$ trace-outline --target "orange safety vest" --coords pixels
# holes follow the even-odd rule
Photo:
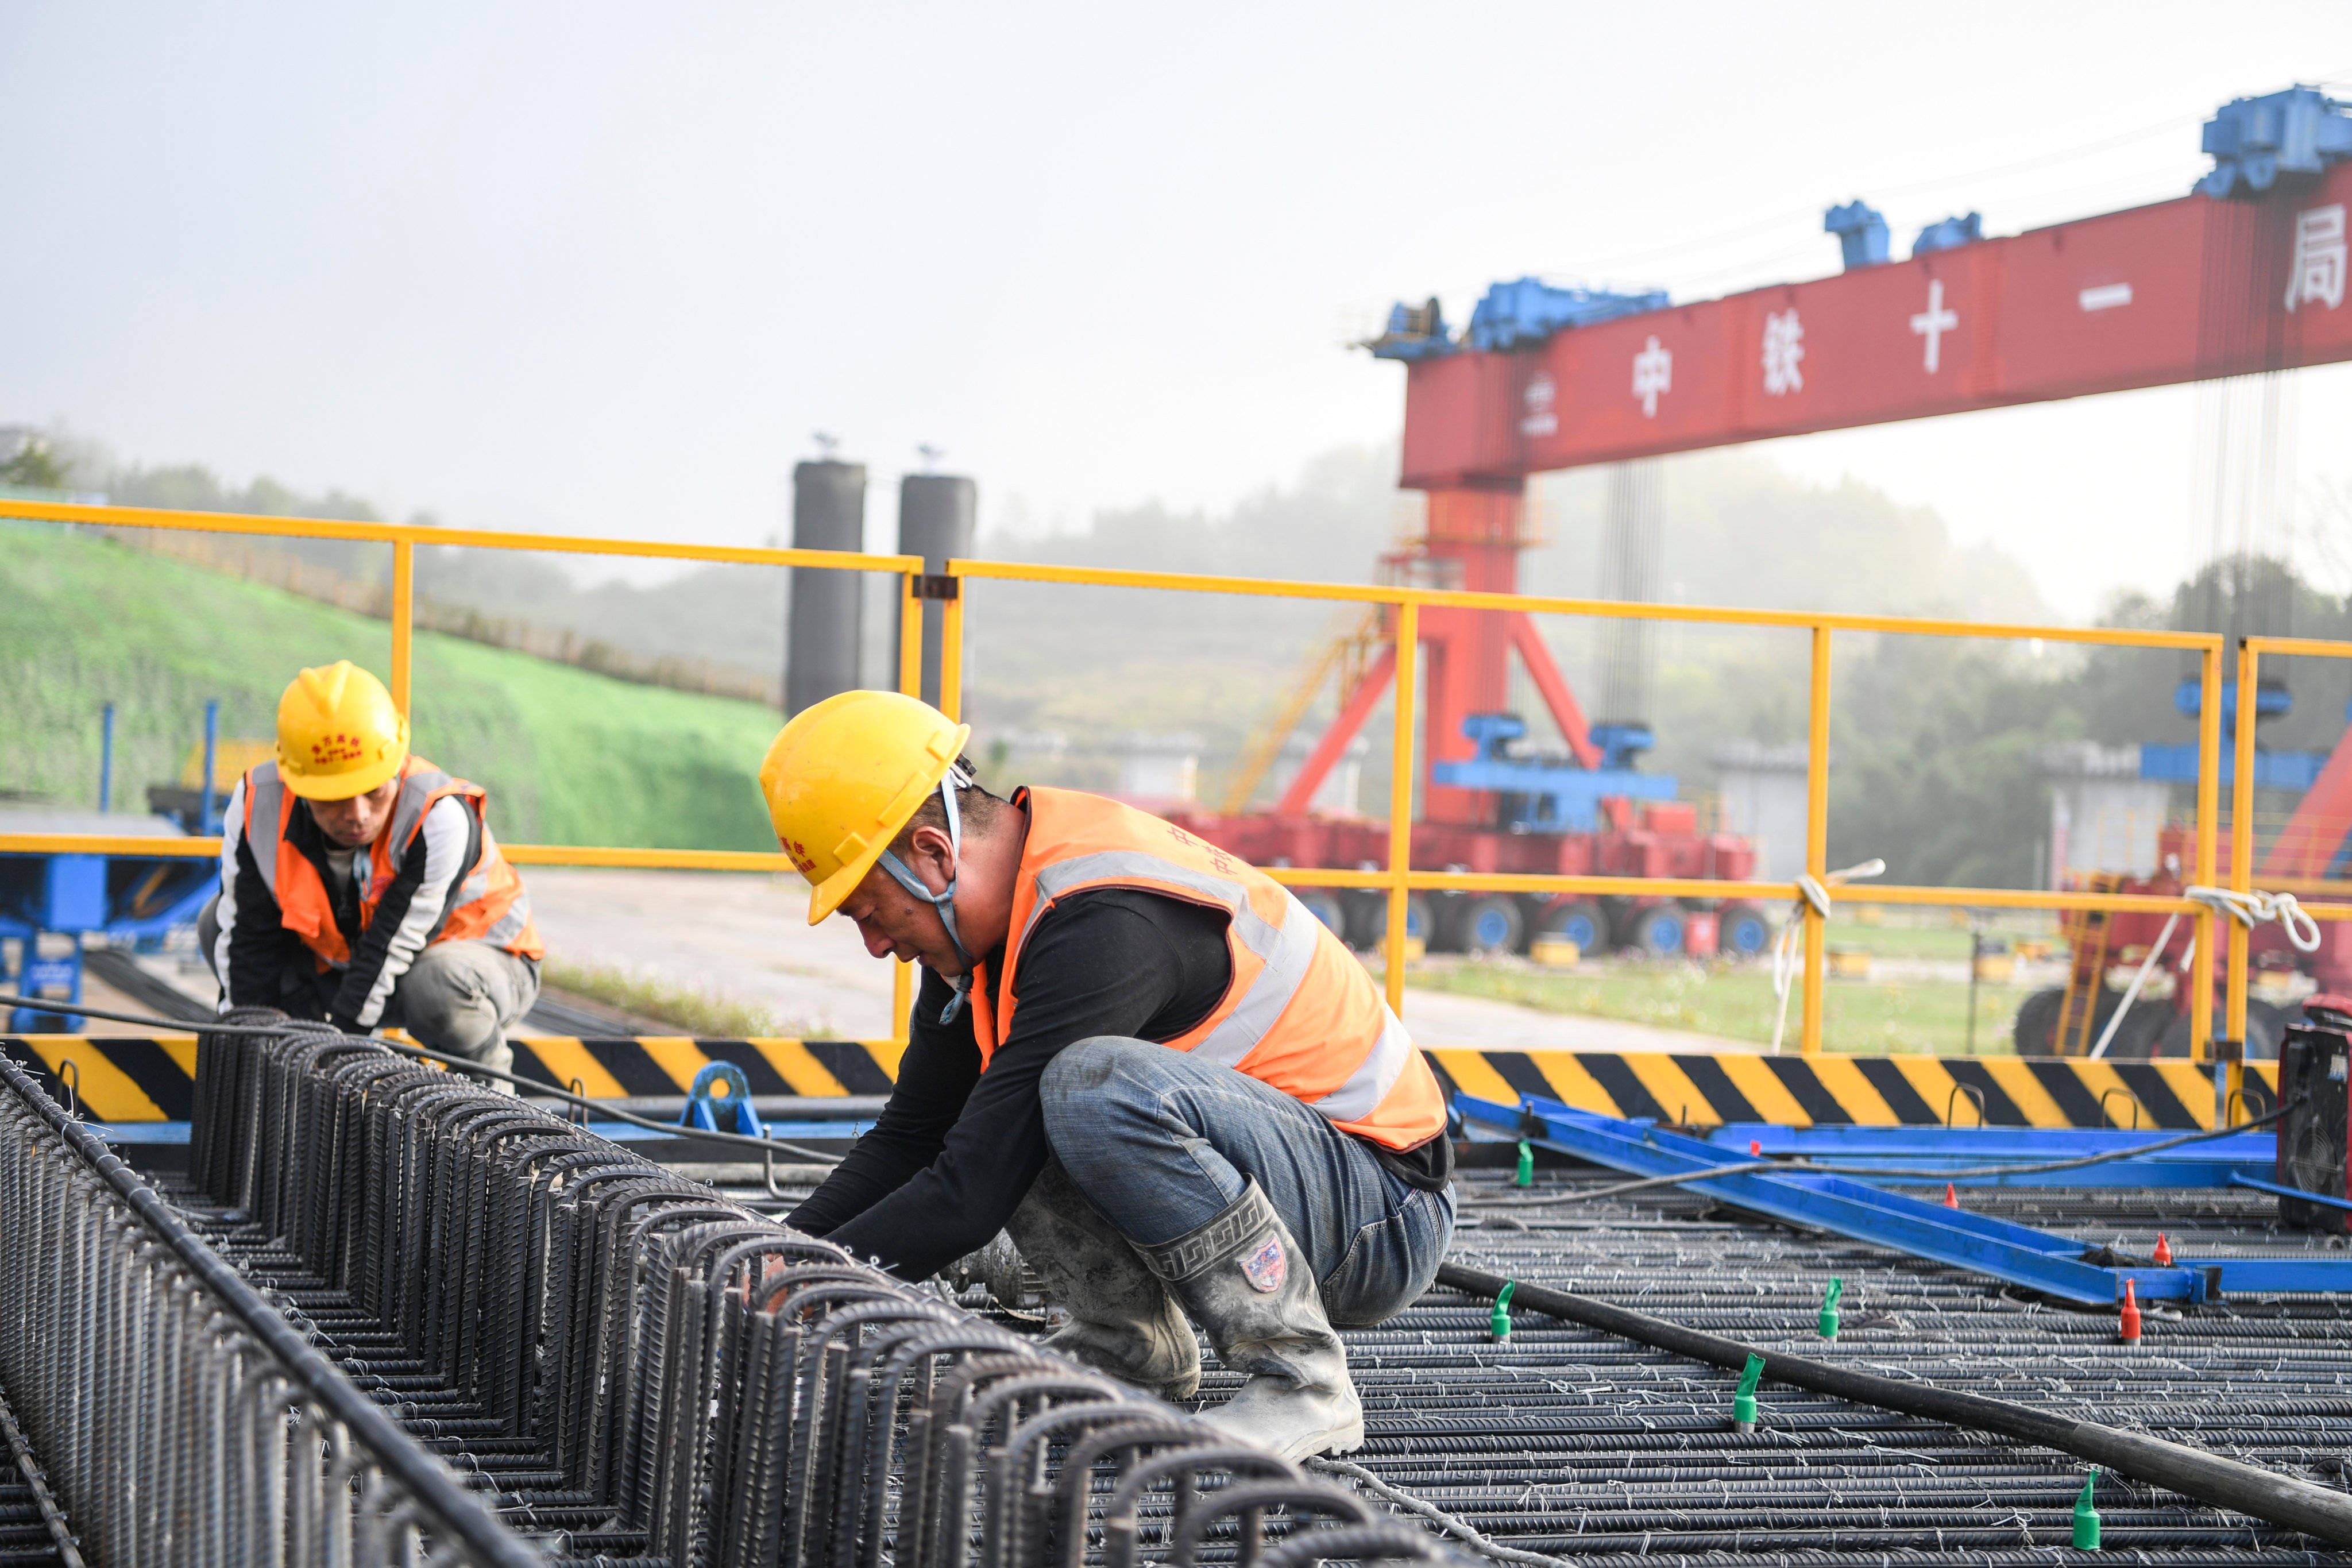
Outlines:
[[[245,778],[245,831],[257,866],[278,907],[283,926],[296,933],[327,967],[346,967],[352,955],[334,919],[331,897],[315,865],[294,844],[288,831],[298,797],[284,786],[274,762],[253,768]],[[452,909],[433,942],[479,939],[535,961],[544,955],[523,885],[482,822],[479,856],[459,886]],[[371,876],[360,907],[361,928],[366,930],[431,807],[445,796],[457,796],[481,820],[487,792],[411,753],[402,763],[399,792],[388,824],[369,847]],[[275,825],[268,846],[254,834],[256,822]]]
[[[1361,965],[1330,931],[1282,886],[1244,862],[1171,823],[1102,796],[1037,787],[1014,797],[1030,814],[1001,972],[1015,976],[1025,939],[1057,900],[1090,889],[1130,888],[1225,910],[1233,973],[1227,991],[1205,1019],[1166,1045],[1234,1068],[1303,1101],[1339,1127],[1396,1151],[1415,1148],[1444,1132],[1447,1111],[1435,1076]],[[1004,984],[1001,1013],[992,1000],[1000,986],[984,964],[975,975],[970,1001],[983,1069],[1012,1027],[1015,987]]]

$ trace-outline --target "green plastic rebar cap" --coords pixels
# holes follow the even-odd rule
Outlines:
[[[1490,1316],[1490,1332],[1496,1341],[1507,1340],[1512,1331],[1509,1304],[1516,1287],[1516,1281],[1507,1281],[1496,1298]]]
[[[1752,1426],[1758,1418],[1757,1390],[1765,1367],[1765,1360],[1760,1354],[1749,1353],[1734,1397],[1733,1421]]]
[[[2098,1551],[2101,1546],[2102,1520],[2093,1504],[2094,1489],[2099,1472],[2095,1467],[2086,1477],[2074,1505],[2073,1519],[2073,1547],[2081,1551]]]
[[[1534,1165],[1532,1150],[1528,1141],[1521,1140],[1517,1144],[1517,1161],[1514,1184],[1520,1188],[1529,1187],[1533,1185]]]
[[[1841,1278],[1833,1278],[1830,1283],[1819,1318],[1818,1334],[1824,1339],[1834,1339],[1838,1333],[1840,1324],[1839,1303],[1843,1294],[1843,1281]]]

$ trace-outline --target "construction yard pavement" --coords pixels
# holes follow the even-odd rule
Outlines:
[[[738,874],[530,867],[525,871],[535,919],[548,948],[551,972],[604,971],[766,1013],[770,1033],[810,1038],[871,1038],[888,1035],[892,982],[889,965],[867,956],[852,924],[838,918],[812,928],[806,921],[807,889],[796,878]],[[1408,983],[1404,1016],[1418,1041],[1428,1046],[1504,1049],[1696,1050],[1759,1048],[1751,1042],[1633,1022],[1544,1011],[1487,997],[1419,988]],[[191,941],[140,961],[151,973],[205,1000],[218,994]],[[85,984],[91,1005],[137,1012],[146,1009],[93,978]],[[90,1020],[85,1033],[137,1035],[146,1028]]]
[[[536,917],[552,959],[570,965],[628,970],[768,1009],[781,1033],[816,1037],[873,1037],[889,1032],[890,966],[867,956],[852,924],[837,918],[813,928],[806,921],[807,890],[797,878],[716,873],[533,868],[527,872]],[[1404,1016],[1418,1040],[1432,1046],[1498,1048],[1691,1049],[1754,1047],[1704,1034],[1544,1012],[1502,1001],[1415,989],[1409,984]]]

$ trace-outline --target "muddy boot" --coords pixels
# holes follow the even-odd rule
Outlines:
[[[1041,1279],[1047,1300],[1068,1310],[1071,1320],[1043,1342],[1048,1347],[1155,1396],[1172,1402],[1191,1400],[1199,1389],[1200,1361],[1197,1339],[1177,1303],[1125,1238],[1072,1183],[1058,1163],[1048,1163],[1006,1227],[1028,1268]]]
[[[1361,1405],[1347,1370],[1344,1345],[1328,1322],[1309,1263],[1254,1179],[1241,1198],[1201,1228],[1163,1246],[1138,1249],[1205,1331],[1225,1365],[1248,1375],[1244,1386],[1228,1403],[1196,1418],[1219,1432],[1296,1460],[1328,1451],[1346,1452],[1365,1440]]]

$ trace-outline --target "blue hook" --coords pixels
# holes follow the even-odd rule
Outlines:
[[[765,1138],[768,1131],[755,1110],[747,1073],[736,1063],[722,1060],[709,1062],[694,1078],[679,1123],[716,1131],[730,1131],[751,1137]],[[731,1127],[720,1125],[722,1119],[733,1121]]]

